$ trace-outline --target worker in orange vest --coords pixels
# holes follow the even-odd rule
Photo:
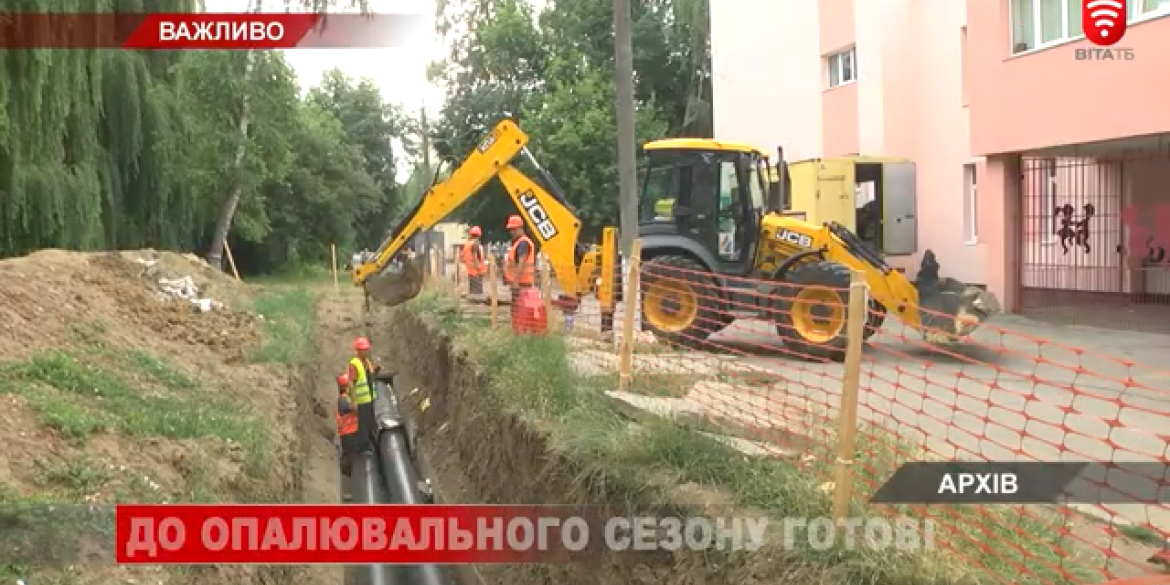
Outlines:
[[[514,326],[517,322],[517,314],[519,310],[521,290],[535,286],[536,270],[536,251],[534,243],[525,233],[523,221],[519,215],[512,215],[507,219],[506,227],[512,238],[511,243],[504,260],[504,277],[511,290],[511,305],[512,319]]]
[[[358,337],[353,344],[355,355],[350,361],[348,367],[349,397],[356,406],[359,426],[359,450],[372,450],[376,437],[377,425],[374,408],[374,401],[376,397],[376,392],[374,376],[381,371],[381,367],[373,363],[370,356],[371,348],[370,341],[365,337]]]
[[[483,295],[483,277],[487,271],[485,250],[480,240],[483,231],[477,226],[472,226],[469,231],[469,237],[464,243],[461,256],[468,277],[469,295]]]
[[[359,423],[357,410],[349,396],[350,380],[348,374],[342,374],[337,377],[338,394],[336,418],[341,475],[345,478],[351,477],[354,456],[358,451],[358,439]],[[348,486],[348,482],[343,481],[343,500],[348,501],[351,497],[351,491]]]

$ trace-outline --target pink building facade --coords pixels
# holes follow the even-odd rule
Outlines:
[[[937,253],[946,275],[987,286],[1016,312],[1086,316],[1092,311],[1118,326],[1118,309],[1130,314],[1135,325],[1163,319],[1170,328],[1170,133],[1170,76],[1165,75],[1165,56],[1170,49],[1170,0],[1129,0],[1129,23],[1123,39],[1109,52],[1097,50],[1081,35],[1080,0],[740,0],[711,3],[715,137],[752,142],[770,150],[782,144],[789,160],[855,155],[905,158],[915,163],[918,252],[888,260],[912,273],[925,249]]]

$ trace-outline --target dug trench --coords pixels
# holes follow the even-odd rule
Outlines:
[[[672,491],[680,499],[630,498],[629,490],[613,489],[609,478],[554,446],[537,424],[487,396],[488,374],[426,309],[399,308],[375,313],[369,324],[378,356],[397,373],[397,395],[407,406],[424,471],[434,483],[437,502],[479,504],[565,505],[587,507],[608,514],[680,514],[683,506],[687,509],[723,510],[727,500],[701,489]],[[697,553],[656,551],[585,555],[571,562],[522,565],[480,565],[468,570],[463,582],[529,585],[584,583],[603,585],[692,585],[838,582],[813,577],[798,563],[785,569],[777,555],[733,561],[719,552]]]

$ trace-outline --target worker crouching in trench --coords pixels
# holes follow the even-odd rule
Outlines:
[[[547,325],[539,292],[535,289],[536,271],[536,250],[533,242],[525,233],[522,219],[517,215],[512,215],[507,219],[506,227],[513,239],[505,257],[504,278],[511,291],[511,320],[514,333],[543,333]]]

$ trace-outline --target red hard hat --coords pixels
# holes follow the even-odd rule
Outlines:
[[[481,228],[477,226],[472,226],[469,231],[470,235],[474,237],[479,237],[483,234]]]
[[[519,215],[511,215],[507,220],[506,229],[514,229],[523,227],[523,221]]]
[[[349,386],[349,378],[348,374],[344,373],[337,376],[337,382],[339,386]]]
[[[363,351],[364,350],[369,350],[371,347],[370,343],[368,339],[364,337],[360,337],[355,340],[353,345],[355,350]]]

